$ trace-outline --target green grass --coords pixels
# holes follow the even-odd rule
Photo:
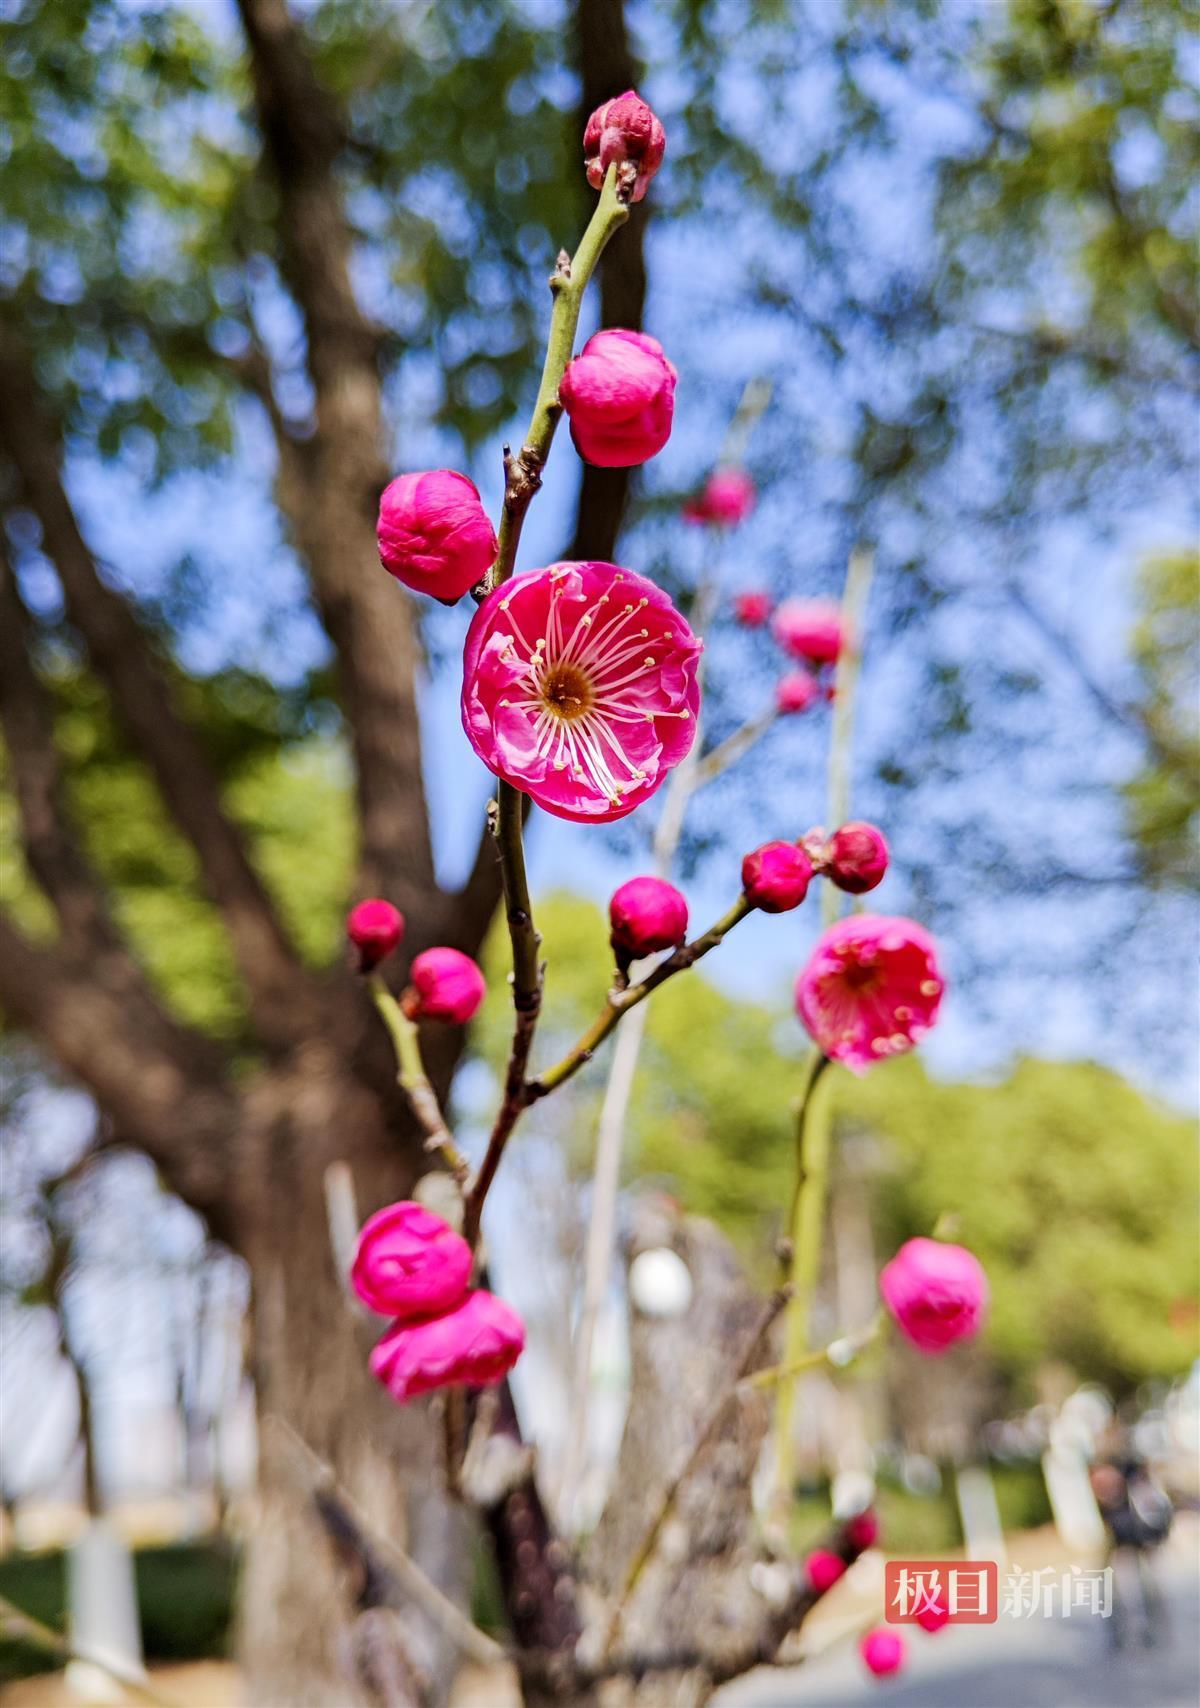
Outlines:
[[[225,1655],[232,1612],[236,1567],[234,1552],[222,1542],[208,1541],[140,1549],[134,1554],[135,1575],[145,1653],[148,1661],[172,1661],[219,1657]],[[23,1611],[60,1631],[66,1628],[66,1557],[62,1551],[37,1555],[16,1554],[0,1561],[0,1593]],[[7,1641],[0,1644],[0,1686],[16,1678],[53,1668],[56,1661],[32,1645]]]

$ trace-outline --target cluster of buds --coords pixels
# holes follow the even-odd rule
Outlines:
[[[823,875],[844,891],[857,894],[871,890],[881,882],[888,865],[888,848],[882,833],[869,823],[857,822],[845,824],[827,840],[821,830],[812,830],[796,842],[772,841],[745,855],[742,865],[742,886],[749,904],[769,914],[790,911],[803,903],[813,876]]]
[[[464,1025],[475,1015],[487,991],[481,968],[468,956],[452,947],[434,947],[417,954],[409,968],[409,984],[401,996],[401,1006],[410,1019],[438,1020]],[[359,972],[371,973],[402,942],[405,923],[402,913],[383,898],[368,898],[355,906],[346,919],[347,938],[357,953]]]
[[[557,399],[569,418],[572,438],[582,459],[598,467],[628,467],[642,464],[662,450],[671,433],[677,373],[657,340],[637,330],[607,329],[597,333],[565,368]],[[410,589],[450,605],[484,581],[498,554],[497,538],[473,482],[455,470],[431,470],[400,474],[385,488],[380,501],[376,535],[383,567]],[[602,104],[589,118],[583,135],[587,180],[599,190],[614,166],[618,199],[627,202],[641,201],[664,156],[665,134],[661,122],[633,90]]]
[[[791,662],[791,666],[776,682],[776,708],[783,716],[803,712],[820,699],[831,700],[834,696],[833,671],[849,640],[839,605],[831,601],[788,598],[776,608],[770,594],[762,589],[747,589],[734,596],[733,611],[739,625],[750,630],[770,626],[773,639]]]
[[[353,1291],[372,1312],[395,1319],[370,1354],[370,1370],[399,1404],[440,1388],[461,1385],[476,1387],[498,1384],[513,1366],[524,1348],[525,1332],[521,1319],[505,1302],[484,1289],[469,1289],[473,1258],[467,1242],[443,1220],[414,1201],[389,1204],[367,1220],[360,1233],[350,1273]]]
[[[804,1565],[806,1579],[814,1595],[821,1598],[840,1580],[863,1552],[875,1546],[879,1536],[879,1521],[873,1509],[867,1508],[845,1521],[829,1546],[813,1549],[806,1558]],[[860,1656],[867,1670],[878,1679],[894,1675],[903,1668],[907,1655],[907,1645],[902,1634],[887,1626],[881,1626],[864,1633],[859,1643]],[[944,1627],[949,1618],[948,1610],[938,1602],[921,1609],[915,1620],[925,1631],[932,1633]]]

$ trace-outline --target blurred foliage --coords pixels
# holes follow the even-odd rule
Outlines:
[[[1128,822],[1146,876],[1155,883],[1200,884],[1197,837],[1200,808],[1200,574],[1200,554],[1184,553],[1153,558],[1143,565],[1139,581],[1141,614],[1132,638],[1132,650],[1143,684],[1138,710],[1152,738],[1150,761],[1125,787]]]
[[[134,1553],[135,1578],[143,1647],[148,1662],[225,1658],[231,1622],[236,1565],[234,1553],[219,1540],[139,1548]],[[14,1553],[0,1561],[0,1592],[23,1611],[57,1629],[66,1629],[66,1554],[55,1552],[36,1554]],[[33,1673],[57,1669],[57,1662],[40,1649],[22,1642],[0,1643],[0,1685]]]
[[[185,1020],[236,1042],[243,1029],[242,994],[224,932],[200,884],[195,855],[164,810],[147,769],[120,738],[102,689],[61,656],[44,673],[56,705],[56,734],[70,797],[90,857],[110,888],[120,924],[157,987]],[[209,754],[223,778],[226,808],[248,837],[253,853],[299,949],[314,965],[328,965],[342,943],[344,899],[353,857],[354,837],[348,761],[337,741],[304,731],[287,713],[288,699],[242,672],[180,683],[184,698],[205,733]],[[0,879],[6,904],[21,923],[42,936],[52,930],[49,908],[23,868],[14,813],[0,814]]]
[[[974,741],[1046,751],[1045,719],[1019,735],[1000,709],[1038,694],[1038,669],[1003,657],[966,628],[940,633],[936,613],[964,593],[996,634],[994,563],[1022,561],[1055,517],[1105,509],[1188,472],[1196,348],[1189,187],[1196,161],[1196,93],[1185,66],[1195,16],[1184,0],[1009,0],[1006,6],[942,6],[931,0],[668,0],[630,15],[671,144],[652,204],[650,259],[710,243],[714,265],[655,289],[651,318],[678,314],[694,335],[682,356],[699,420],[707,388],[728,388],[714,318],[764,351],[781,328],[775,402],[753,450],[761,479],[791,494],[783,535],[760,553],[787,585],[826,580],[858,533],[880,540],[876,650],[900,634],[920,726],[899,719],[877,772],[891,790],[950,789],[981,770]],[[279,272],[276,193],[260,162],[238,29],[189,7],[104,0],[18,0],[5,13],[0,122],[7,194],[0,248],[0,311],[36,349],[40,382],[60,412],[73,467],[116,469],[128,492],[203,469],[269,484],[253,376],[265,363],[281,414],[302,435],[312,408],[300,319]],[[355,285],[380,334],[381,366],[403,456],[471,453],[510,423],[535,386],[550,259],[580,228],[586,197],[579,165],[570,8],[499,3],[397,8],[386,0],[317,0],[302,11],[318,72],[343,101],[347,141],[339,167],[356,236]],[[225,623],[225,658],[178,679],[252,825],[261,810],[263,859],[297,829],[303,803],[252,802],[253,783],[289,794],[266,753],[337,725],[327,676],[303,674],[281,714],[269,702],[294,665],[262,615],[289,600],[312,622],[303,580],[264,565],[262,599],[227,615],[242,586],[201,537],[158,586],[116,569],[167,647]],[[238,1018],[217,929],[139,774],[115,774],[101,744],[75,767],[81,799],[106,822],[97,840],[122,841],[119,908],[190,1016],[228,1032]],[[287,911],[315,955],[335,941],[320,898],[304,890],[346,870],[321,788],[303,835],[337,841],[338,858],[273,861]],[[1132,823],[1157,881],[1178,872],[1176,785],[1149,777],[1133,789]],[[688,576],[671,503],[643,511],[638,556],[670,583]],[[1019,884],[1002,816],[992,837],[964,787],[956,849]],[[739,644],[709,672],[712,734],[763,684]],[[16,516],[14,542],[48,628],[59,616],[29,519]],[[926,912],[947,901],[938,861],[909,850]],[[719,800],[720,825],[695,827],[702,851],[738,809]],[[256,715],[228,715],[234,696],[252,684]],[[267,664],[235,684],[229,664]],[[153,894],[151,867],[181,900]],[[153,845],[135,851],[135,812]]]
[[[1150,1376],[1180,1373],[1194,1356],[1197,1187],[1193,1123],[1145,1097],[1122,1078],[1092,1063],[1021,1060],[996,1084],[943,1084],[910,1055],[856,1080],[839,1069],[832,1082],[841,1163],[869,1193],[880,1263],[907,1238],[930,1233],[943,1215],[953,1218],[954,1234],[978,1254],[990,1277],[994,1301],[985,1343],[1002,1376],[1027,1390],[1038,1364],[1053,1359],[1122,1390]],[[730,1231],[766,1280],[791,1185],[795,1144],[788,1102],[799,1086],[806,1039],[792,1016],[720,993],[701,972],[669,982],[654,998],[631,1111],[629,1170],[659,1180],[691,1209],[712,1216]],[[561,895],[543,900],[538,914],[551,964],[542,1050],[551,1058],[599,1007],[609,974],[604,920],[577,899]],[[580,1170],[590,1163],[597,1095],[608,1057],[602,1051],[573,1104],[535,1107],[530,1120],[547,1122]],[[479,1043],[497,1068],[508,1041],[500,944],[493,938],[492,988]]]

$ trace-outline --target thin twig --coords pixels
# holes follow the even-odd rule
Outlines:
[[[375,1005],[391,1036],[398,1063],[397,1082],[405,1092],[416,1116],[425,1133],[425,1149],[430,1152],[440,1151],[459,1184],[464,1183],[470,1170],[445,1121],[435,1092],[424,1070],[417,1026],[405,1013],[378,973],[371,973],[367,982]]]
[[[540,938],[534,922],[525,862],[523,838],[524,799],[519,791],[503,781],[499,785],[495,826],[513,965],[512,982],[514,1024],[501,1101],[481,1164],[465,1195],[464,1235],[473,1246],[478,1239],[483,1207],[513,1128],[527,1104],[525,1089],[527,1068],[542,1001],[543,969],[540,960]]]
[[[555,1064],[526,1085],[525,1094],[530,1103],[555,1090],[582,1068],[627,1013],[674,975],[689,968],[719,944],[733,927],[752,910],[743,894],[718,921],[699,937],[681,947],[659,964],[643,979],[623,990],[610,991],[604,1008],[574,1046]]]
[[[827,1345],[809,1353],[792,1363],[785,1363],[758,1371],[746,1378],[746,1384],[753,1388],[768,1388],[825,1364],[838,1368],[845,1368],[878,1337],[884,1325],[883,1313],[877,1313],[866,1326],[853,1334],[836,1338]]]
[[[662,1490],[641,1540],[631,1558],[609,1621],[603,1651],[607,1655],[616,1640],[628,1602],[653,1554],[664,1526],[674,1507],[681,1491],[704,1452],[711,1442],[740,1386],[755,1366],[771,1328],[788,1301],[789,1290],[785,1287],[777,1290],[766,1303],[726,1387],[709,1411],[680,1469]]]
[[[767,711],[748,720],[707,754],[698,764],[695,779],[695,788],[699,788],[713,781],[744,756],[773,726],[780,714],[774,706]]]
[[[440,1626],[464,1655],[487,1667],[509,1658],[504,1647],[478,1628],[393,1540],[380,1530],[336,1476],[332,1467],[320,1457],[285,1419],[274,1412],[264,1421],[277,1430],[296,1461],[303,1464],[314,1488],[333,1495],[378,1553],[385,1557],[403,1587]]]
[[[65,1663],[78,1662],[97,1668],[138,1698],[161,1708],[176,1708],[175,1699],[161,1695],[134,1671],[92,1650],[79,1647],[53,1628],[28,1613],[0,1594],[0,1628],[9,1639],[24,1641]]]

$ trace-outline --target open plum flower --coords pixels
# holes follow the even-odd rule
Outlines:
[[[521,575],[495,589],[478,609],[466,639],[462,704],[463,725],[474,750],[492,772],[528,795],[552,815],[579,822],[604,822],[624,817],[650,797],[691,748],[696,732],[699,702],[698,663],[702,645],[665,593],[647,578],[605,562],[565,562]]]
[[[911,1049],[936,1021],[944,986],[934,941],[928,932],[911,919],[863,914],[843,918],[823,933],[797,981],[796,1011],[811,1036],[827,1056],[860,1074],[875,1062]]]

